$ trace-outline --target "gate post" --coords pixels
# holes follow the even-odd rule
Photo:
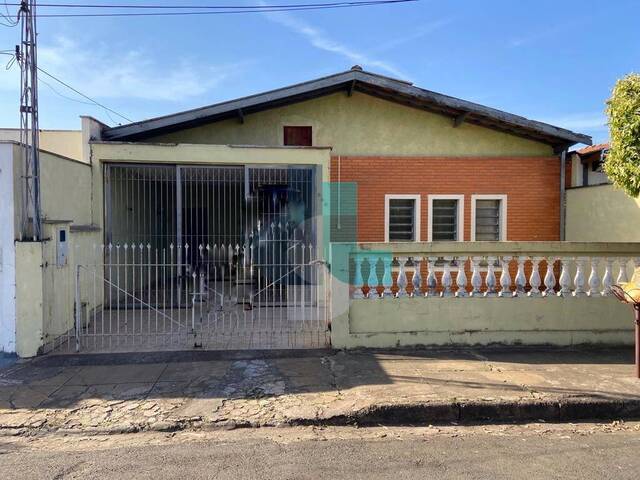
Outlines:
[[[80,348],[81,317],[81,310],[80,287],[80,277],[81,265],[76,265],[75,286],[75,326],[76,348],[76,352],[79,352]]]

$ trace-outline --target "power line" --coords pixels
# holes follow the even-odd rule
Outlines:
[[[347,5],[401,3],[408,1],[418,1],[416,0],[345,0],[334,2],[306,3],[269,4],[257,5],[164,5],[142,4],[86,4],[64,3],[38,3],[38,8],[44,7],[69,8],[132,9],[181,9],[204,10],[212,9],[216,10],[225,9],[257,9],[280,8],[315,7],[326,7]],[[7,5],[20,6],[20,2]]]
[[[312,4],[299,4],[292,6],[281,6],[277,7],[269,6],[255,6],[245,9],[240,9],[236,7],[227,7],[223,10],[208,11],[182,11],[160,12],[118,12],[114,13],[110,12],[106,13],[51,13],[37,14],[37,18],[67,18],[72,17],[77,18],[100,17],[154,17],[177,16],[195,16],[258,13],[300,11],[317,10],[326,10],[344,8],[354,8],[416,2],[420,0],[369,0],[371,1],[351,2],[343,2],[325,5],[309,6]],[[108,8],[120,8],[116,5],[113,5]]]
[[[77,94],[109,112],[110,112],[131,123],[133,122],[133,120],[106,106],[100,103],[76,89],[67,83],[48,72],[40,67],[37,67],[38,71],[44,74],[72,91]]]

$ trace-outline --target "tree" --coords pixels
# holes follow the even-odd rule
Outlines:
[[[608,101],[606,110],[610,132],[610,149],[604,167],[605,172],[615,185],[623,190],[630,196],[637,198],[640,194],[640,75],[633,73],[617,81],[612,93],[611,97]]]

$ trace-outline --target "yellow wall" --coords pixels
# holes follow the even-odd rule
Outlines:
[[[43,244],[39,242],[16,242],[16,250],[15,254],[16,272],[16,353],[21,357],[31,357],[36,355],[42,344],[43,334],[43,272],[42,268],[43,254]]]
[[[82,160],[82,134],[80,130],[40,130],[40,149],[59,155],[71,158],[77,160]],[[18,129],[0,129],[0,140],[6,140],[19,142],[20,138],[20,133]]]
[[[92,171],[89,165],[41,151],[40,159],[41,171],[41,199],[43,215],[43,219],[58,220],[68,220],[77,225],[86,225],[91,223],[91,179]]]
[[[594,241],[635,242],[640,241],[640,199],[633,199],[611,185],[600,185],[566,190],[566,241]]]
[[[452,118],[412,108],[357,92],[351,98],[342,92],[286,106],[246,115],[243,125],[236,118],[155,137],[147,141],[195,143],[279,146],[283,144],[283,125],[311,125],[313,130],[313,145],[332,146],[334,155],[445,155],[468,156],[546,156],[554,155],[550,146],[527,139],[466,123],[454,129]]]

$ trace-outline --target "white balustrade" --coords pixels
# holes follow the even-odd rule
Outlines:
[[[601,281],[598,271],[599,258],[592,258],[590,263],[591,265],[591,270],[588,281],[589,289],[589,296],[596,297],[601,295],[600,287]]]
[[[510,298],[514,295],[511,291],[511,285],[512,281],[511,276],[509,270],[509,264],[513,257],[507,256],[503,256],[500,261],[501,265],[500,283],[501,289],[497,296],[504,298]]]
[[[605,258],[605,272],[602,280],[603,288],[601,295],[604,296],[611,296],[612,294],[613,279],[612,270],[613,266],[613,262],[611,258]]]
[[[467,286],[467,278],[465,270],[466,257],[458,257],[457,261],[458,267],[456,278],[456,284],[458,289],[455,295],[457,297],[468,297]]]
[[[545,288],[544,296],[548,298],[557,298],[555,290],[556,279],[554,271],[554,267],[556,259],[552,257],[546,259],[546,270],[544,278],[544,282]]]
[[[378,255],[372,255],[368,257],[369,265],[370,269],[367,284],[369,288],[368,297],[371,298],[380,298],[377,288],[378,286],[377,266],[378,260]]]
[[[428,257],[427,262],[428,267],[427,286],[427,291],[425,296],[429,298],[437,296],[437,278],[435,274],[434,266],[437,258],[433,257]]]
[[[409,257],[399,257],[397,258],[399,265],[399,271],[397,280],[397,284],[398,288],[397,297],[403,297],[407,296],[406,288],[408,284],[407,279],[405,267]]]
[[[582,297],[595,298],[611,296],[614,283],[622,283],[628,281],[627,271],[628,257],[586,255],[580,251],[576,256],[531,255],[491,255],[437,254],[430,256],[421,256],[412,253],[400,256],[359,252],[352,254],[354,269],[352,282],[354,299],[398,298],[409,297],[441,298],[494,297],[507,298],[520,297],[535,298]],[[136,256],[144,257],[144,245],[125,245],[123,249],[126,257],[127,249],[131,249],[132,263],[136,262]],[[239,253],[239,247],[213,245],[214,255],[219,247],[223,259],[229,251]],[[396,280],[397,292],[393,295],[393,267],[395,261],[399,267]],[[198,247],[201,256],[210,256],[211,247]],[[511,262],[515,258],[517,271],[513,280],[510,271]],[[366,283],[363,277],[363,262],[369,268]],[[640,265],[640,257],[630,257],[636,268]],[[421,267],[426,262],[426,277],[423,282]],[[555,263],[559,262],[560,275],[556,278]],[[614,282],[614,266],[617,262],[617,278]],[[465,266],[469,260],[470,280]],[[368,295],[362,294],[368,289]]]
[[[517,264],[517,273],[515,279],[515,284],[516,288],[513,296],[520,297],[525,296],[526,278],[525,274],[524,265],[526,258],[524,257],[518,257]]]
[[[480,264],[482,257],[472,256],[470,260],[472,272],[471,283],[472,287],[471,296],[474,297],[482,296],[481,288],[482,286],[482,278],[480,272]]]
[[[421,296],[421,287],[422,279],[420,270],[421,262],[421,257],[413,257],[412,260],[414,268],[412,279],[412,283],[413,289],[412,296],[417,297]]]
[[[393,259],[391,255],[385,255],[382,260],[383,261],[384,271],[382,281],[383,288],[382,297],[385,298],[392,298],[393,296],[391,287],[393,286],[392,269],[392,263]]]
[[[487,297],[492,297],[497,296],[496,287],[497,282],[495,274],[495,267],[496,257],[488,256],[487,259],[487,273],[485,279],[487,289],[484,295]]]
[[[626,283],[628,282],[627,271],[628,258],[621,258],[617,261],[619,262],[619,270],[616,281],[617,284]]]
[[[443,274],[442,276],[441,283],[443,288],[441,294],[442,297],[451,297],[453,294],[451,288],[453,282],[451,274],[451,265],[452,257],[445,257],[444,260]]]
[[[532,257],[531,262],[532,268],[529,280],[530,290],[528,293],[528,297],[539,297],[541,294],[539,288],[541,284],[541,280],[539,272],[539,263],[541,259],[537,257]]]
[[[585,296],[586,292],[584,289],[585,285],[584,266],[584,258],[579,257],[575,259],[576,269],[576,273],[574,279],[574,290],[573,295],[577,297]]]

